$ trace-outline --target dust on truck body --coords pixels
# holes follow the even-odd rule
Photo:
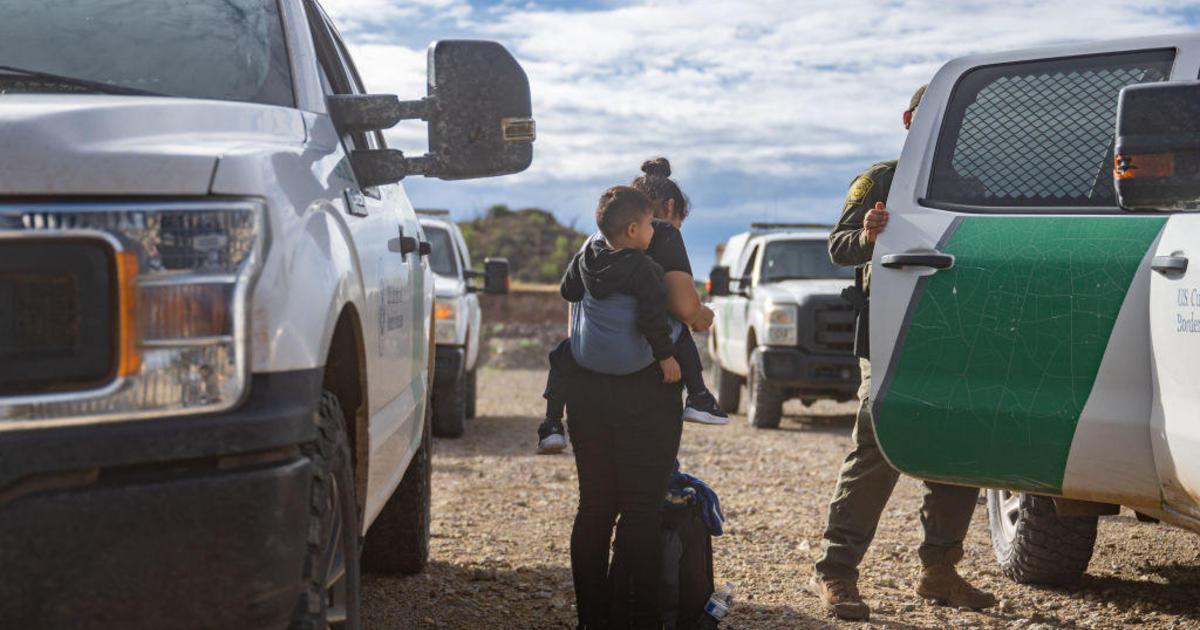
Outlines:
[[[427,560],[430,511],[430,406],[434,289],[429,243],[399,181],[407,175],[460,179],[520,172],[531,162],[534,128],[527,80],[518,63],[495,42],[444,40],[429,46],[428,93],[417,101],[367,93],[335,27],[314,0],[198,0],[186,3],[49,0],[21,7],[0,23],[6,66],[0,70],[0,502],[0,627],[357,627],[360,570],[418,572]],[[381,131],[408,117],[429,121],[429,152],[413,158],[387,146]]]
[[[1074,45],[967,57],[947,63],[932,80],[907,138],[888,201],[892,220],[875,245],[871,289],[872,406],[876,431],[882,450],[896,468],[919,478],[987,487],[994,550],[1006,574],[1020,581],[1053,583],[1078,581],[1092,555],[1097,517],[1128,506],[1140,515],[1200,532],[1200,382],[1193,364],[1200,342],[1195,333],[1197,274],[1187,266],[1200,235],[1200,217],[1180,211],[1197,206],[1195,129],[1199,99],[1194,84],[1200,71],[1200,36],[1178,35]]]

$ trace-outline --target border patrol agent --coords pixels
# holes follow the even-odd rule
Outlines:
[[[874,164],[852,182],[839,222],[827,239],[832,262],[844,266],[859,266],[855,288],[845,296],[860,308],[856,345],[861,367],[860,405],[853,433],[855,447],[842,466],[830,506],[828,524],[822,538],[822,554],[808,589],[820,597],[826,609],[843,619],[866,619],[871,611],[857,591],[858,566],[876,532],[878,521],[900,475],[886,462],[876,442],[869,405],[870,377],[867,312],[871,261],[875,240],[887,224],[888,214],[885,206],[897,163],[893,160]],[[979,489],[926,482],[920,519],[925,534],[918,553],[924,569],[916,591],[922,597],[948,606],[982,608],[995,604],[995,597],[975,588],[958,575],[954,567],[963,555],[962,544],[976,504]],[[920,87],[913,96],[903,117],[906,130],[927,86]]]

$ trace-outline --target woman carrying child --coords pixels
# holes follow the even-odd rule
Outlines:
[[[668,292],[662,267],[645,254],[654,236],[652,203],[644,194],[626,185],[607,189],[597,206],[596,221],[603,237],[590,240],[572,260],[560,286],[563,297],[575,304],[569,352],[577,364],[567,382],[566,404],[579,484],[579,503],[571,538],[571,560],[580,629],[608,628],[614,588],[608,581],[610,539],[619,516],[613,553],[622,556],[630,574],[631,620],[634,628],[660,628],[659,589],[661,578],[660,532],[664,497],[679,445],[681,430],[680,369],[675,357],[679,324],[668,319]]]
[[[701,303],[696,290],[689,260],[679,229],[690,212],[690,204],[677,183],[670,178],[671,170],[668,159],[660,157],[642,164],[643,175],[633,180],[631,186],[645,194],[652,202],[655,219],[652,223],[654,233],[646,254],[663,268],[671,317],[685,325],[676,341],[677,349],[676,356],[681,368],[683,381],[688,390],[683,414],[683,420],[707,424],[725,424],[729,419],[705,385],[699,353],[688,329],[702,331],[710,328],[714,313]],[[575,362],[569,352],[569,344],[565,342],[551,353],[550,362],[551,368],[544,397],[547,401],[546,417],[538,428],[538,452],[544,454],[559,453],[566,445],[563,421],[565,401],[564,387],[567,377]]]

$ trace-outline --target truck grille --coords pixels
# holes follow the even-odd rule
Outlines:
[[[854,348],[856,314],[853,307],[839,297],[832,297],[825,301],[821,302],[813,310],[811,346],[816,352],[852,353]]]
[[[115,277],[113,252],[106,242],[93,239],[61,239],[0,239],[0,396],[36,394],[92,388],[110,380],[115,372]]]

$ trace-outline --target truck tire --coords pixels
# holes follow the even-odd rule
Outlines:
[[[467,371],[466,378],[466,418],[471,419],[476,417],[477,368]]]
[[[372,572],[391,574],[411,574],[419,572],[426,566],[429,555],[431,512],[431,475],[432,469],[431,406],[427,404],[424,419],[424,429],[420,445],[394,494],[390,497],[367,533],[364,546],[363,563],[365,569]]]
[[[778,428],[781,422],[783,399],[782,394],[763,377],[761,355],[757,352],[752,354],[749,367],[747,413],[750,424],[757,428],[770,429]]]
[[[308,525],[307,558],[304,565],[300,599],[291,626],[294,630],[314,630],[334,627],[355,630],[359,628],[360,600],[360,558],[358,546],[359,521],[352,462],[345,426],[345,419],[339,400],[328,390],[321,392],[317,421],[317,439],[300,450],[313,461],[313,478],[310,493],[310,513]]]
[[[712,363],[710,382],[715,383],[717,401],[721,408],[728,413],[736,413],[740,404],[742,380],[735,374],[724,369],[714,356]]]
[[[461,369],[452,382],[447,383],[440,388],[435,388],[433,402],[433,434],[438,437],[457,438],[462,436],[465,430],[465,423],[467,415],[467,373]]]
[[[1030,584],[1071,585],[1079,583],[1091,558],[1097,533],[1097,517],[1060,517],[1056,513],[1053,499],[1044,496],[989,489],[987,493],[988,515],[993,551],[1004,574],[1018,583]]]

